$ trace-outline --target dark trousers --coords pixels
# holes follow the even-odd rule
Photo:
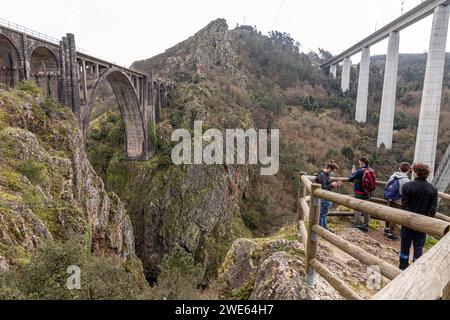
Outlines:
[[[414,261],[418,260],[423,254],[423,249],[427,238],[426,234],[403,227],[401,230],[401,242],[400,265],[399,269],[404,270],[409,267],[409,263],[411,244],[414,248]]]

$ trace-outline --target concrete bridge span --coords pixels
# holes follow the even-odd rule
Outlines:
[[[58,100],[63,104],[71,108],[78,119],[85,135],[88,131],[90,117],[94,106],[96,91],[100,84],[106,81],[111,85],[120,108],[125,128],[125,154],[127,159],[134,160],[142,160],[151,156],[154,150],[154,144],[149,133],[149,129],[152,124],[156,125],[161,119],[161,108],[168,107],[169,95],[175,86],[174,82],[154,78],[153,76],[112,63],[77,49],[74,34],[68,34],[60,40],[33,31],[4,20],[0,19],[0,86],[13,87],[23,80],[34,80],[47,96]]]

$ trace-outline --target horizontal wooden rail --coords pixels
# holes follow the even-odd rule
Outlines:
[[[311,266],[328,282],[345,298],[348,300],[362,300],[360,296],[359,296],[343,281],[334,275],[325,265],[321,263],[316,259],[311,259]]]
[[[307,240],[307,234],[308,234],[305,222],[304,220],[300,220],[299,223],[299,231],[302,238],[303,245],[304,244],[306,244]],[[305,252],[306,254],[306,246],[304,246]]]
[[[438,212],[437,214],[436,212],[435,218],[446,222],[450,222],[450,217]],[[370,201],[375,203],[382,204],[387,206],[389,205],[389,201],[382,199],[376,198],[372,198]],[[443,199],[450,200],[450,195],[443,193],[439,193],[439,196]],[[333,181],[348,182],[349,178],[332,178]],[[313,182],[317,181],[317,177],[315,176],[307,176],[307,178],[311,180]],[[387,182],[379,181],[378,180],[377,185],[382,186],[386,186]]]
[[[440,220],[447,221],[445,222],[450,222],[450,217],[442,214],[440,213],[436,213],[436,216],[435,217]]]
[[[446,200],[450,200],[450,195],[445,193],[439,192],[439,194],[440,198]]]
[[[349,208],[363,212],[368,213],[377,218],[395,223],[420,232],[437,237],[442,237],[448,233],[450,228],[450,223],[440,220],[402,210],[365,201],[348,196],[343,195],[320,189],[316,189],[314,192],[314,196],[331,201],[338,204],[343,205]]]
[[[311,192],[312,188],[312,184],[313,184],[311,179],[308,176],[304,175],[302,177],[301,175],[301,180],[304,185],[309,192]],[[317,181],[317,176],[316,179]]]
[[[332,181],[337,182],[341,182],[346,183],[350,182],[348,178],[340,177],[334,177],[333,176]],[[439,192],[438,194],[441,199],[448,200],[450,201],[450,195],[442,192]],[[387,183],[386,181],[378,181],[376,182],[377,186],[384,187],[388,184]],[[310,180],[313,183],[317,182],[317,176],[307,176]]]
[[[331,212],[327,215],[330,217],[351,217],[355,215],[355,213],[353,212]]]
[[[301,198],[299,201],[304,214],[304,220],[307,221],[309,216],[309,206],[305,198]]]
[[[450,282],[450,234],[447,234],[444,238],[398,277],[377,294],[373,299],[378,300],[434,300],[441,299]]]
[[[313,227],[313,231],[324,239],[331,243],[354,258],[369,266],[375,265],[379,266],[382,274],[383,275],[390,280],[395,279],[401,272],[401,270],[388,263],[381,259],[373,255],[332,233],[317,225]]]

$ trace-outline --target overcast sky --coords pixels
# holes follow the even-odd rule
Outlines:
[[[421,0],[224,0],[84,0],[20,0],[0,0],[2,3],[0,17],[60,39],[67,31],[75,34],[77,46],[123,65],[129,65],[134,61],[151,57],[184,40],[195,33],[216,18],[225,18],[230,28],[234,28],[237,23],[255,26],[264,33],[274,29],[289,33],[302,44],[303,50],[316,50],[320,47],[337,54],[391,21],[401,15],[403,1],[405,12],[422,2]],[[401,33],[401,52],[427,52],[432,21],[431,16]],[[385,54],[387,45],[386,40],[372,48],[372,54]],[[353,57],[353,62],[358,63],[360,57]]]

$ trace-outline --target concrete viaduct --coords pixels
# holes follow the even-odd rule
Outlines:
[[[329,68],[330,74],[336,78],[337,74],[337,65],[343,61],[341,81],[341,88],[343,92],[348,91],[350,86],[351,57],[361,51],[361,61],[360,65],[355,118],[360,123],[366,123],[369,87],[370,59],[370,47],[383,40],[388,39],[388,47],[387,51],[378,136],[378,147],[383,145],[388,149],[392,148],[398,74],[400,31],[414,24],[428,16],[433,15],[433,19],[422,98],[414,161],[429,164],[434,174],[435,165],[439,123],[446,51],[446,47],[450,9],[450,0],[427,0],[389,24],[340,54],[322,64],[321,68]],[[434,178],[435,184],[440,186],[441,191],[445,191],[450,183],[450,160],[444,159]],[[447,154],[450,158],[450,149]]]
[[[149,131],[152,125],[161,121],[161,108],[168,106],[168,96],[175,86],[173,82],[153,78],[153,75],[148,75],[136,70],[128,69],[95,57],[89,54],[76,50],[74,34],[67,34],[61,41],[0,19],[0,84],[9,87],[13,87],[23,80],[34,80],[44,91],[47,96],[55,98],[65,105],[71,108],[78,119],[85,135],[88,130],[91,112],[94,106],[96,90],[103,81],[107,81],[112,87],[118,103],[125,127],[125,155],[128,160],[144,160],[150,157],[154,151],[154,144]]]

